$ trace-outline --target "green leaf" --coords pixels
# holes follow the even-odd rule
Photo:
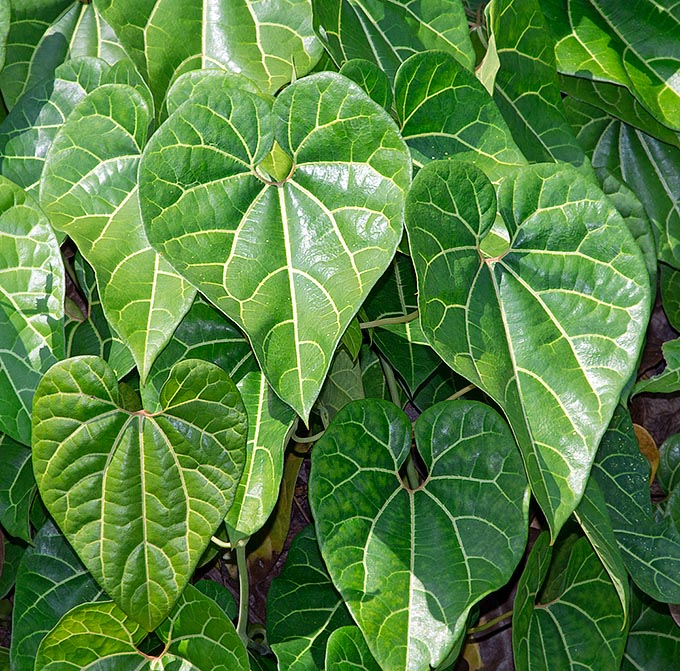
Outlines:
[[[462,401],[441,403],[424,412],[415,423],[415,441],[428,473],[423,483],[414,491],[398,475],[411,449],[411,422],[402,411],[389,402],[366,400],[346,405],[313,448],[309,495],[322,553],[331,577],[361,630],[375,659],[385,671],[428,669],[442,663],[464,633],[469,610],[480,598],[506,584],[523,553],[527,532],[528,492],[521,462],[509,428],[494,410],[482,404]]]
[[[389,111],[392,107],[393,95],[391,82],[383,70],[373,62],[363,59],[354,59],[344,63],[340,69],[340,73],[357,83],[372,99],[382,107]]]
[[[414,163],[420,166],[432,160],[454,157],[475,162],[494,179],[502,177],[510,168],[526,164],[526,160],[517,146],[508,127],[496,105],[484,87],[473,74],[463,67],[450,55],[436,50],[413,55],[400,68],[395,80],[395,105],[401,125],[401,131],[414,156]]]
[[[208,543],[232,503],[245,458],[246,416],[238,392],[225,372],[213,364],[192,360],[177,363],[161,392],[162,412],[122,408],[115,374],[105,362],[95,357],[82,357],[58,363],[44,376],[35,395],[33,459],[36,478],[44,503],[93,575],[123,609],[150,631],[165,618],[188,581]]]
[[[270,111],[268,100],[232,87],[228,76],[217,86],[187,101],[170,116],[147,145],[140,167],[140,199],[148,237],[158,251],[247,333],[262,369],[276,393],[306,421],[329,368],[333,351],[365,297],[391,260],[401,236],[404,195],[410,183],[411,167],[407,149],[388,115],[355,84],[338,74],[326,73],[306,77],[285,89]],[[292,174],[282,182],[274,182],[258,168],[271,149],[275,138],[294,163]]]
[[[622,658],[626,637],[623,612],[615,590],[598,558],[586,538],[576,540],[568,539],[554,550],[549,545],[549,533],[543,533],[537,540],[532,550],[518,586],[513,619],[513,648],[515,663],[519,668],[534,671],[557,669],[618,669]]]
[[[72,319],[65,324],[66,347],[66,357],[89,355],[99,356],[108,362],[114,371],[118,379],[122,378],[134,367],[135,363],[130,350],[111,327],[105,316],[96,284],[96,277],[93,269],[78,252],[75,257],[75,272],[79,281],[79,285],[87,305],[87,316],[80,319]]]
[[[10,110],[25,92],[44,80],[52,79],[58,66],[70,59],[86,56],[99,58],[111,64],[127,57],[115,33],[94,5],[69,0],[14,0],[7,44],[5,67],[0,75],[0,89]]]
[[[666,494],[670,494],[677,486],[680,482],[680,433],[676,433],[668,437],[663,443],[659,449],[659,466],[657,472],[657,478],[660,485]]]
[[[475,55],[468,33],[467,20],[460,0],[434,0],[426,3],[421,0],[388,0],[378,3],[367,0],[312,0],[315,28],[324,45],[339,66],[353,59],[364,59],[374,62],[393,81],[400,64],[413,54],[432,49],[442,50],[452,55],[468,70],[473,70],[475,63]]]
[[[483,173],[473,165],[444,161],[426,165],[416,178],[407,203],[406,221],[418,278],[420,319],[425,335],[442,358],[457,372],[489,394],[506,412],[523,455],[532,490],[547,517],[554,538],[582,496],[599,440],[607,428],[622,390],[633,373],[647,323],[650,302],[646,268],[640,252],[622,220],[603,194],[572,167],[546,164],[521,168],[502,182],[497,202],[493,187]],[[484,240],[499,215],[511,236],[507,250],[495,256],[484,256]]]
[[[0,524],[11,535],[31,543],[29,517],[30,509],[36,489],[36,485],[32,470],[31,457],[31,449],[3,434],[0,438],[0,456],[3,466],[0,470]]]
[[[621,671],[665,671],[673,668],[680,656],[680,629],[669,613],[667,605],[655,601],[639,590],[633,590],[633,598],[631,607],[632,615],[632,621],[627,642]]]
[[[47,521],[36,535],[33,546],[28,548],[23,557],[18,571],[13,614],[11,657],[13,671],[34,671],[37,651],[41,641],[45,636],[70,609],[82,603],[94,601],[103,597],[103,592],[82,564],[68,542],[52,521]]]
[[[10,0],[0,0],[0,73],[4,67],[6,56],[6,46],[10,25],[11,11]]]
[[[114,71],[109,65],[100,59],[85,57],[71,60],[57,68],[52,78],[42,81],[26,92],[10,112],[0,128],[0,155],[2,159],[2,173],[29,191],[37,191],[44,166],[45,157],[58,130],[78,102],[100,85],[114,82],[119,70]]]
[[[339,348],[335,354],[331,368],[318,400],[316,408],[321,416],[323,425],[327,426],[341,408],[351,401],[365,398],[363,385],[361,365],[358,361],[353,361],[345,349]]]
[[[351,669],[370,671],[381,671],[381,670],[371,653],[359,628],[354,626],[345,626],[337,629],[332,633],[327,642],[325,666],[325,671],[347,671]]]
[[[373,340],[375,344],[405,382],[411,394],[432,374],[441,362],[440,358],[429,345],[423,334],[418,319],[402,324],[393,324],[374,329]],[[404,254],[397,254],[386,274],[378,281],[362,307],[371,321],[405,316],[417,310],[417,290],[415,273],[411,259]]]
[[[107,319],[133,353],[143,383],[156,356],[165,345],[193,301],[195,290],[172,270],[170,265],[151,248],[142,225],[137,192],[137,170],[151,115],[143,96],[129,85],[112,84],[99,87],[78,103],[54,139],[47,157],[40,192],[42,205],[55,227],[69,235],[95,270],[103,308]]]
[[[585,166],[584,175],[588,177],[589,163],[583,150],[578,143],[564,113],[555,62],[554,45],[539,0],[524,0],[521,5],[508,0],[493,0],[489,6],[489,27],[493,34],[500,67],[496,75],[494,99],[511,129],[515,140],[523,153],[531,162],[554,161],[565,161],[577,166]]]
[[[63,308],[65,285],[64,270],[58,243],[47,219],[35,202],[26,192],[5,178],[0,176],[0,399],[0,432],[26,445],[31,445],[31,406],[34,393],[42,373],[64,355]]]
[[[246,463],[231,506],[225,520],[231,527],[246,536],[251,536],[262,527],[269,517],[277,501],[283,470],[284,451],[296,418],[294,411],[276,396],[260,371],[249,373],[239,381],[237,385],[248,415],[248,437]]]
[[[614,531],[627,569],[636,585],[656,600],[668,603],[680,603],[680,534],[669,517],[655,519],[649,491],[649,464],[640,451],[628,412],[621,405],[614,416],[612,422],[599,447],[592,474],[602,490]]]
[[[279,669],[290,671],[317,671],[323,668],[326,643],[331,633],[338,628],[352,624],[352,620],[340,596],[333,586],[324,564],[315,538],[313,526],[310,525],[297,534],[291,546],[282,572],[272,581],[267,600],[267,628],[268,640],[278,659]]]
[[[660,284],[663,308],[669,322],[676,330],[680,330],[680,271],[661,264],[660,273]]]
[[[567,99],[564,104],[570,121],[578,130],[577,138],[589,154],[594,168],[604,167],[633,190],[643,204],[656,231],[658,259],[680,270],[680,201],[673,195],[680,191],[680,148],[665,143],[612,117],[598,109],[578,101]]]
[[[661,347],[666,364],[665,368],[659,375],[646,379],[639,380],[635,385],[633,390],[633,394],[646,393],[673,393],[680,390],[680,339],[664,342]]]
[[[598,556],[608,574],[619,599],[624,617],[624,623],[627,623],[630,599],[629,580],[606,507],[606,503],[595,478],[589,478],[583,497],[575,512],[576,518]]]
[[[22,558],[27,548],[26,543],[11,539],[4,534],[0,528],[0,599],[5,599],[10,591],[14,588],[19,565]]]
[[[194,587],[203,594],[213,600],[222,609],[229,619],[233,621],[238,616],[238,609],[234,598],[231,592],[221,584],[210,579],[202,579],[194,583]]]
[[[158,398],[162,387],[167,379],[171,369],[177,362],[188,358],[204,360],[217,364],[228,373],[234,382],[241,380],[247,373],[259,371],[248,341],[239,329],[221,313],[197,296],[192,306],[175,331],[167,345],[156,359],[141,393],[145,406],[150,409],[159,403]]]
[[[190,70],[219,67],[246,75],[264,91],[273,93],[289,82],[308,73],[321,56],[322,48],[313,31],[310,0],[150,0],[141,4],[136,0],[95,0],[95,4],[115,29],[123,43],[149,84],[159,109],[167,89],[175,76]]]

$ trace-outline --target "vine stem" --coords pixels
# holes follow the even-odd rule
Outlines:
[[[391,317],[360,323],[360,329],[366,329],[391,325],[407,323],[418,318],[419,314],[418,310],[402,316]]]
[[[459,390],[446,399],[449,400],[455,400],[463,396],[477,387],[473,384],[470,384],[465,387]]]
[[[248,625],[249,601],[249,590],[248,571],[246,555],[246,543],[239,543],[235,548],[239,581],[239,606],[237,632],[243,642],[247,647],[248,639],[247,629]]]
[[[227,550],[231,550],[232,546],[230,542],[223,541],[216,536],[212,536],[211,538],[211,542],[217,546],[223,549]]]
[[[467,630],[467,636],[471,635],[484,632],[492,628],[499,623],[513,616],[513,610],[510,610],[506,612],[489,621],[479,625],[475,627],[472,627]]]
[[[294,441],[301,444],[305,444],[314,443],[322,437],[326,430],[322,430],[310,436],[300,436],[296,433],[293,434],[292,439]]]

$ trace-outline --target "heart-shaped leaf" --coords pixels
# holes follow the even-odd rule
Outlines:
[[[392,259],[402,233],[404,195],[411,181],[409,153],[391,118],[354,83],[338,74],[324,73],[297,81],[278,97],[272,110],[268,99],[234,88],[229,75],[209,90],[203,89],[176,110],[149,141],[140,165],[140,199],[148,237],[158,251],[247,333],[259,362],[274,391],[306,420],[329,368],[336,345],[367,294]],[[261,166],[275,140],[289,158],[289,165],[281,175],[267,175]]]
[[[15,440],[27,445],[31,445],[31,407],[34,392],[42,374],[64,354],[63,310],[65,278],[59,245],[48,220],[32,198],[19,187],[4,177],[0,177],[0,400],[0,433],[6,433]]]
[[[372,655],[359,628],[352,626],[337,628],[328,639],[326,650],[326,656],[325,671],[346,671],[350,669],[369,671],[381,671]]]
[[[189,360],[176,365],[160,393],[162,411],[155,413],[122,407],[115,374],[104,361],[92,356],[62,361],[51,368],[40,383],[34,408],[33,468],[44,503],[92,574],[124,611],[151,631],[166,617],[190,577],[210,539],[224,517],[232,501],[245,459],[246,422],[245,411],[234,384],[223,370],[211,363]]]
[[[442,160],[425,166],[415,179],[407,207],[407,227],[418,279],[420,319],[427,339],[446,362],[497,401],[507,415],[523,455],[532,490],[547,517],[554,537],[577,505],[583,493],[597,446],[607,427],[623,388],[633,373],[649,315],[649,288],[643,258],[623,221],[601,191],[570,167],[545,164],[521,168],[501,183],[498,199],[488,178],[474,165]],[[491,254],[486,248],[492,227],[502,218],[509,240],[496,239],[497,246]]]
[[[313,449],[309,494],[322,554],[334,583],[362,631],[373,656],[385,671],[424,670],[441,665],[463,634],[469,610],[482,596],[506,584],[523,553],[527,531],[528,492],[521,460],[508,426],[493,409],[477,402],[449,401],[432,407],[421,415],[415,424],[415,440],[429,476],[414,492],[402,482],[399,473],[411,449],[411,424],[407,416],[391,403],[368,399],[346,405]]]

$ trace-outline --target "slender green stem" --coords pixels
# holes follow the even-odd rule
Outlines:
[[[406,477],[408,485],[411,490],[417,490],[420,486],[420,478],[414,463],[413,455],[410,452],[406,462]]]
[[[314,443],[322,437],[326,430],[322,430],[310,436],[298,436],[297,433],[293,434],[292,438],[295,442],[303,444]]]
[[[231,550],[233,548],[232,547],[231,543],[222,540],[215,536],[212,536],[210,541],[219,547],[227,550]]]
[[[249,589],[248,572],[246,554],[246,544],[238,543],[235,549],[239,581],[239,608],[237,630],[238,635],[247,647],[248,637],[247,631],[248,625],[249,603]]]
[[[510,610],[489,621],[486,622],[475,627],[472,627],[467,630],[467,635],[469,635],[481,633],[490,629],[501,622],[513,616],[513,610]]]
[[[476,388],[476,385],[471,384],[459,390],[446,399],[448,400],[455,400],[463,396]]]
[[[378,355],[390,394],[391,401],[397,406],[401,408],[401,401],[399,391],[399,387],[391,365],[379,353]]]
[[[360,329],[366,329],[390,325],[407,323],[418,318],[419,314],[418,310],[402,316],[391,317],[365,322],[360,323]]]

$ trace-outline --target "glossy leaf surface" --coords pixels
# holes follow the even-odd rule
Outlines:
[[[224,371],[211,363],[188,360],[176,365],[161,392],[162,412],[123,408],[116,378],[110,367],[97,357],[82,357],[58,363],[42,378],[34,411],[33,467],[44,503],[95,578],[130,616],[151,631],[165,618],[185,586],[208,543],[232,503],[245,458],[246,416],[238,392]],[[122,539],[120,528],[127,530]]]
[[[45,636],[70,609],[80,604],[103,598],[102,590],[83,565],[65,538],[52,521],[48,521],[35,535],[33,547],[28,548],[23,557],[18,571],[13,618],[13,632],[11,648],[12,671],[34,671],[37,651],[41,641]]]
[[[407,225],[418,278],[420,317],[425,334],[442,359],[500,403],[510,421],[524,459],[532,490],[548,519],[554,537],[582,496],[599,440],[606,429],[623,388],[633,371],[649,312],[649,289],[643,259],[623,221],[599,190],[570,168],[545,165],[521,169],[502,183],[498,199],[488,179],[474,165],[438,161],[421,170],[410,193],[407,208]],[[482,247],[499,211],[511,239],[497,256],[486,255]]]
[[[353,402],[341,411],[313,450],[310,483],[310,500],[322,552],[331,577],[364,635],[371,652],[383,669],[427,669],[441,665],[463,633],[470,607],[486,594],[506,583],[522,554],[526,542],[528,494],[521,462],[509,429],[497,413],[487,406],[470,402],[446,402],[434,406],[420,416],[415,425],[415,440],[429,475],[415,491],[405,485],[398,474],[411,448],[411,425],[406,415],[392,403],[370,400]]]
[[[569,539],[554,550],[548,545],[549,537],[545,532],[536,541],[519,583],[513,619],[513,651],[518,668],[534,671],[556,669],[618,669],[622,658],[626,637],[623,612],[616,593],[601,563],[586,538]]]
[[[64,355],[63,308],[65,285],[64,270],[58,243],[47,219],[35,202],[26,192],[5,178],[0,178],[0,399],[0,431],[26,445],[31,445],[31,406],[34,393],[42,373]]]
[[[315,29],[338,66],[353,59],[364,59],[374,62],[393,81],[400,64],[415,53],[433,49],[445,51],[453,56],[468,70],[472,70],[475,62],[474,52],[468,34],[467,21],[460,0],[436,0],[429,2],[421,0],[388,0],[378,3],[367,0],[312,0]]]
[[[526,160],[517,146],[507,125],[495,103],[478,79],[451,56],[443,52],[433,51],[416,54],[408,59],[400,68],[395,81],[395,105],[403,136],[412,151],[414,163],[421,165],[432,160],[455,157],[475,162],[494,179],[499,178],[510,168],[525,164]]]
[[[293,541],[283,571],[272,581],[267,604],[267,630],[269,642],[278,659],[279,667],[294,671],[316,671],[324,666],[326,643],[331,633],[338,628],[352,624],[351,616],[330,579],[319,550],[314,533],[314,529],[311,525],[300,531]]]
[[[289,82],[309,72],[321,55],[321,45],[313,34],[310,2],[304,0],[152,0],[141,3],[136,0],[95,0],[95,4],[117,32],[126,48],[149,83],[159,109],[167,89],[175,76],[187,71],[201,68],[218,67],[244,74],[257,83],[263,91],[273,93]]]
[[[267,99],[235,88],[227,76],[221,86],[199,94],[176,110],[149,142],[140,166],[140,196],[147,234],[157,250],[247,333],[261,367],[275,391],[306,421],[329,368],[334,349],[363,300],[391,260],[401,235],[404,196],[410,182],[410,162],[407,150],[389,116],[356,85],[340,75],[324,73],[300,80],[283,91],[271,110]],[[292,162],[289,174],[266,175],[260,166],[270,152],[275,138]]]
[[[150,246],[142,225],[136,182],[138,165],[151,118],[149,109],[142,95],[128,85],[100,86],[77,105],[54,139],[47,158],[40,191],[41,203],[55,227],[67,233],[79,247],[81,253],[95,269],[103,307],[109,322],[121,336],[133,354],[143,383],[156,356],[165,345],[193,301],[195,290],[182,278]]]

